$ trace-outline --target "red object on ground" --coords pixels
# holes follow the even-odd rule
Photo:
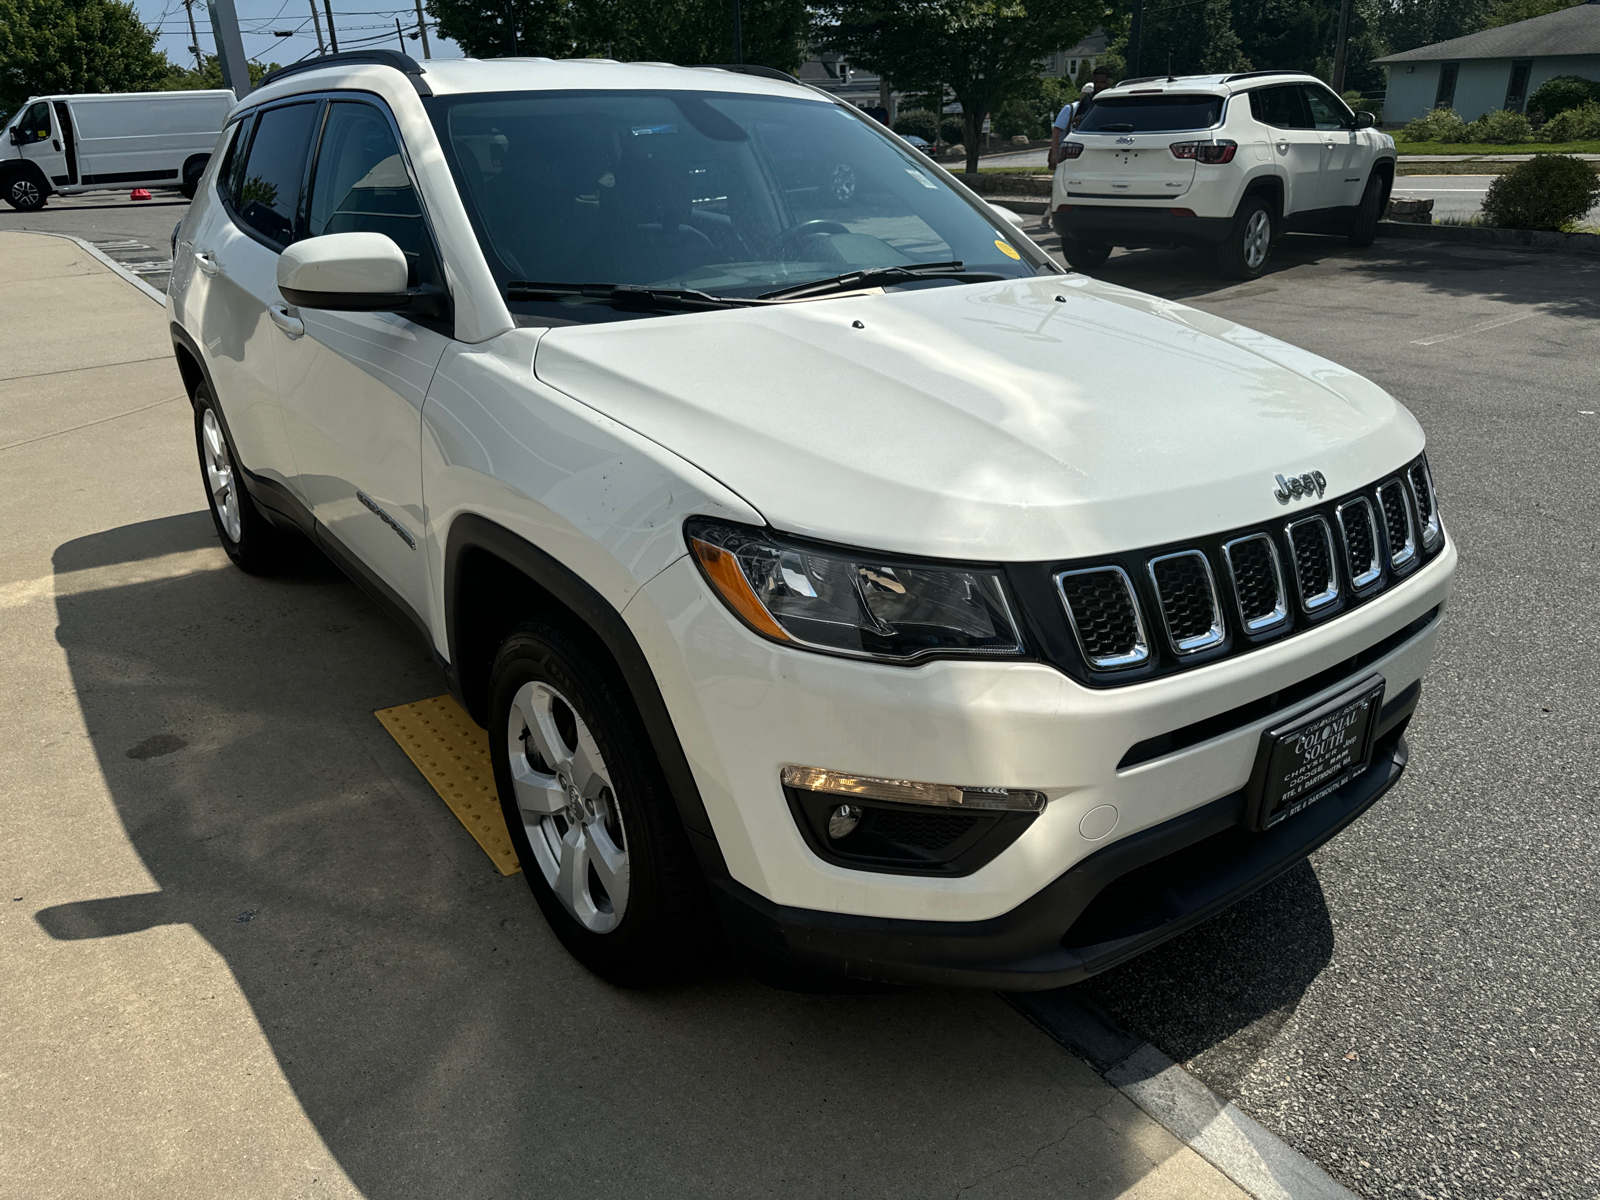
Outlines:
[[[152,195],[148,190],[141,188],[133,190],[130,194],[130,199],[135,201],[150,200]]]

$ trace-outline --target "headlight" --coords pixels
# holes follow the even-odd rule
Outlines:
[[[931,655],[1017,656],[1023,648],[998,571],[897,561],[891,556],[819,547],[784,539],[763,530],[694,518],[685,527],[691,552],[709,583],[730,609],[755,631],[773,640],[826,652],[905,663]]]

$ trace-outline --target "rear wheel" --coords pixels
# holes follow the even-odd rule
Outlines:
[[[549,925],[570,953],[593,973],[619,986],[646,987],[674,981],[703,952],[706,927],[699,872],[656,756],[616,667],[599,647],[563,628],[532,621],[514,631],[500,648],[491,675],[491,757],[506,822],[526,879]]]
[[[1072,267],[1079,270],[1090,270],[1102,266],[1109,258],[1112,248],[1109,244],[1091,240],[1083,240],[1063,236],[1062,241],[1062,255]]]
[[[202,476],[213,521],[224,550],[235,564],[249,573],[265,573],[281,568],[294,549],[292,536],[278,529],[262,514],[244,488],[237,456],[206,384],[201,383],[194,394],[195,429]]]
[[[1235,217],[1233,226],[1226,238],[1218,245],[1218,263],[1221,273],[1228,278],[1247,280],[1260,276],[1264,271],[1271,248],[1274,230],[1272,206],[1267,199],[1259,195],[1245,197]]]
[[[1348,243],[1355,247],[1367,247],[1373,243],[1383,203],[1384,180],[1375,174],[1369,178],[1360,203],[1357,208],[1348,236]]]
[[[4,184],[5,199],[13,209],[25,212],[37,211],[45,206],[47,191],[36,175],[29,170],[16,173]]]
[[[200,178],[204,172],[209,156],[205,155],[196,155],[186,162],[182,171],[182,181],[180,187],[181,194],[187,199],[192,200],[196,194]]]

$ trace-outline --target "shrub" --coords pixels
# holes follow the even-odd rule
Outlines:
[[[1581,106],[1564,110],[1546,122],[1541,131],[1543,138],[1551,143],[1560,143],[1596,139],[1600,139],[1600,102],[1590,101]]]
[[[1438,108],[1408,123],[1402,131],[1405,140],[1415,142],[1429,142],[1452,143],[1464,141],[1467,126],[1453,109]]]
[[[1553,77],[1543,82],[1528,99],[1527,110],[1541,112],[1548,121],[1561,113],[1584,105],[1591,102],[1600,103],[1600,81],[1567,75]]]
[[[964,141],[965,135],[965,129],[962,115],[944,115],[939,122],[939,140],[949,143],[960,143]]]
[[[1348,106],[1355,112],[1367,111],[1373,114],[1376,120],[1381,121],[1383,103],[1381,99],[1365,99],[1360,91],[1352,89],[1343,93],[1343,98]]]
[[[1500,144],[1518,144],[1533,141],[1532,125],[1524,114],[1507,110],[1499,110],[1486,113],[1466,126],[1464,141],[1471,143]]]
[[[931,112],[919,109],[901,110],[896,116],[892,126],[895,132],[905,136],[918,136],[931,143],[937,140],[939,123],[937,117]]]
[[[1600,197],[1600,176],[1584,161],[1568,155],[1542,154],[1498,177],[1491,183],[1483,205],[1483,214],[1489,223],[1501,227],[1521,229],[1556,230],[1567,228],[1584,216]]]

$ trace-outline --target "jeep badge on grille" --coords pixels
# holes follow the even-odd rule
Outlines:
[[[1278,486],[1274,494],[1281,504],[1287,504],[1293,499],[1297,499],[1314,494],[1319,498],[1324,494],[1327,480],[1321,471],[1314,471],[1286,479],[1283,474],[1276,475],[1275,479]]]

